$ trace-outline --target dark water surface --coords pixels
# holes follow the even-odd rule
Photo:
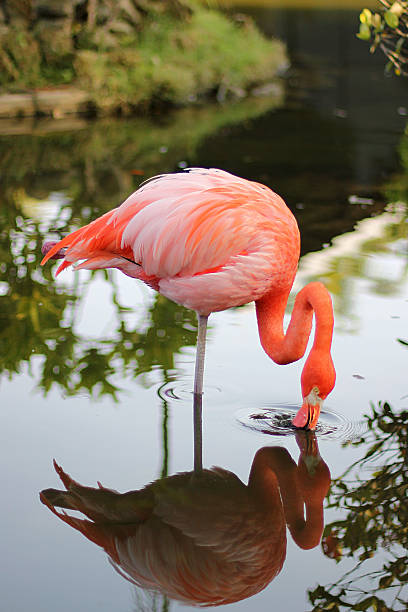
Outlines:
[[[179,111],[150,119],[88,121],[82,118],[0,124],[0,295],[1,449],[0,488],[3,493],[0,514],[3,567],[0,574],[1,610],[8,612],[37,611],[180,610],[201,603],[232,603],[233,610],[406,610],[407,550],[407,359],[408,249],[406,216],[408,145],[404,133],[408,111],[405,80],[384,76],[382,56],[370,55],[366,46],[355,38],[358,13],[350,11],[251,9],[263,29],[287,41],[292,64],[286,79],[265,95],[234,103]],[[333,296],[336,323],[333,352],[338,375],[336,387],[327,401],[316,436],[295,435],[288,424],[299,403],[301,362],[283,368],[272,364],[260,348],[252,305],[211,316],[204,395],[203,465],[223,470],[193,474],[192,384],[196,324],[195,315],[117,273],[66,272],[54,280],[53,267],[39,268],[42,240],[64,234],[118,204],[147,176],[188,166],[217,166],[269,185],[283,196],[300,222],[303,254],[292,297],[308,281],[322,279]],[[48,490],[43,500],[66,507],[73,519],[57,519],[37,497],[41,489],[64,489],[52,463],[53,458],[77,481],[96,490],[74,485],[69,495]],[[97,486],[98,480],[109,489],[134,492],[122,498]]]

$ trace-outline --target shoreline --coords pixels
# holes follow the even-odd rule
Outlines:
[[[86,125],[86,120],[107,117],[150,117],[151,113],[144,111],[128,113],[122,113],[115,104],[110,107],[101,108],[96,105],[91,93],[73,86],[58,86],[18,93],[8,93],[0,94],[0,135],[25,133],[24,125],[29,121],[40,119],[44,119],[61,124],[66,122],[68,126],[73,124]],[[229,101],[239,101],[240,99],[266,97],[280,89],[280,82],[282,77],[277,76],[269,82],[242,92],[240,96],[235,96]],[[206,104],[223,103],[217,96],[203,96],[188,104],[176,105],[169,103],[165,105],[168,109],[200,107]],[[7,125],[8,129],[2,129]]]
[[[23,93],[8,93],[0,94],[0,120],[11,119],[21,119],[29,117],[45,116],[57,119],[63,118],[72,115],[87,115],[91,114],[92,108],[92,100],[90,94],[75,87],[49,88],[51,89],[34,90]]]
[[[119,20],[115,25],[101,13],[98,23],[91,28],[86,20],[73,12],[73,0],[67,0],[70,14],[51,18],[51,14],[36,13],[30,22],[24,20],[22,14],[8,15],[7,23],[0,23],[0,120],[38,116],[61,118],[71,115],[92,117],[105,116],[146,116],[176,108],[200,105],[216,99],[220,102],[243,98],[278,78],[288,67],[286,48],[282,42],[264,36],[251,19],[242,16],[232,18],[218,11],[191,2],[191,7],[184,17],[174,15],[170,10],[157,14],[152,10],[142,21],[128,22]],[[183,0],[179,6],[189,7],[189,0]],[[124,33],[120,25],[127,28]]]

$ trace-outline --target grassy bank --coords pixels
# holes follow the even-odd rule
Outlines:
[[[249,21],[238,26],[224,16],[213,11],[201,10],[195,12],[185,25],[168,17],[149,21],[136,40],[132,38],[125,40],[119,49],[100,51],[87,50],[79,52],[76,64],[76,70],[79,81],[86,89],[92,89],[98,106],[102,107],[119,102],[122,107],[147,106],[158,103],[185,104],[215,93],[219,96],[240,95],[255,85],[272,79],[285,61],[283,46],[277,42],[266,41]]]
[[[126,114],[141,108],[147,110],[159,105],[185,105],[207,97],[240,97],[257,85],[270,81],[286,63],[285,49],[282,43],[265,39],[251,21],[245,18],[233,19],[193,2],[191,11],[182,18],[167,12],[146,16],[141,28],[128,27],[118,33],[96,27],[92,30],[84,26],[71,40],[44,41],[35,29],[25,29],[20,25],[10,24],[7,32],[0,37],[0,91],[9,92],[64,85],[74,85],[88,92],[96,109],[101,112],[110,112],[119,109]]]

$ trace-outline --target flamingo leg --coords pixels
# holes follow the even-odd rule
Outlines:
[[[206,337],[207,327],[208,315],[203,315],[197,314],[198,319],[198,323],[197,346],[195,368],[194,391],[194,395],[202,395],[203,385],[204,362],[205,358]]]
[[[194,416],[194,472],[202,471],[202,400],[203,382],[204,366],[208,315],[201,315],[197,313],[198,323],[197,345],[195,369],[193,410]]]

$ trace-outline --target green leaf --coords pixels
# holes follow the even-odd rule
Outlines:
[[[399,21],[398,15],[396,15],[393,11],[389,10],[385,12],[384,17],[385,20],[387,24],[390,28],[394,29],[398,27]]]
[[[356,36],[361,39],[364,40],[370,40],[371,36],[371,31],[370,26],[365,23],[361,23],[359,31]]]

